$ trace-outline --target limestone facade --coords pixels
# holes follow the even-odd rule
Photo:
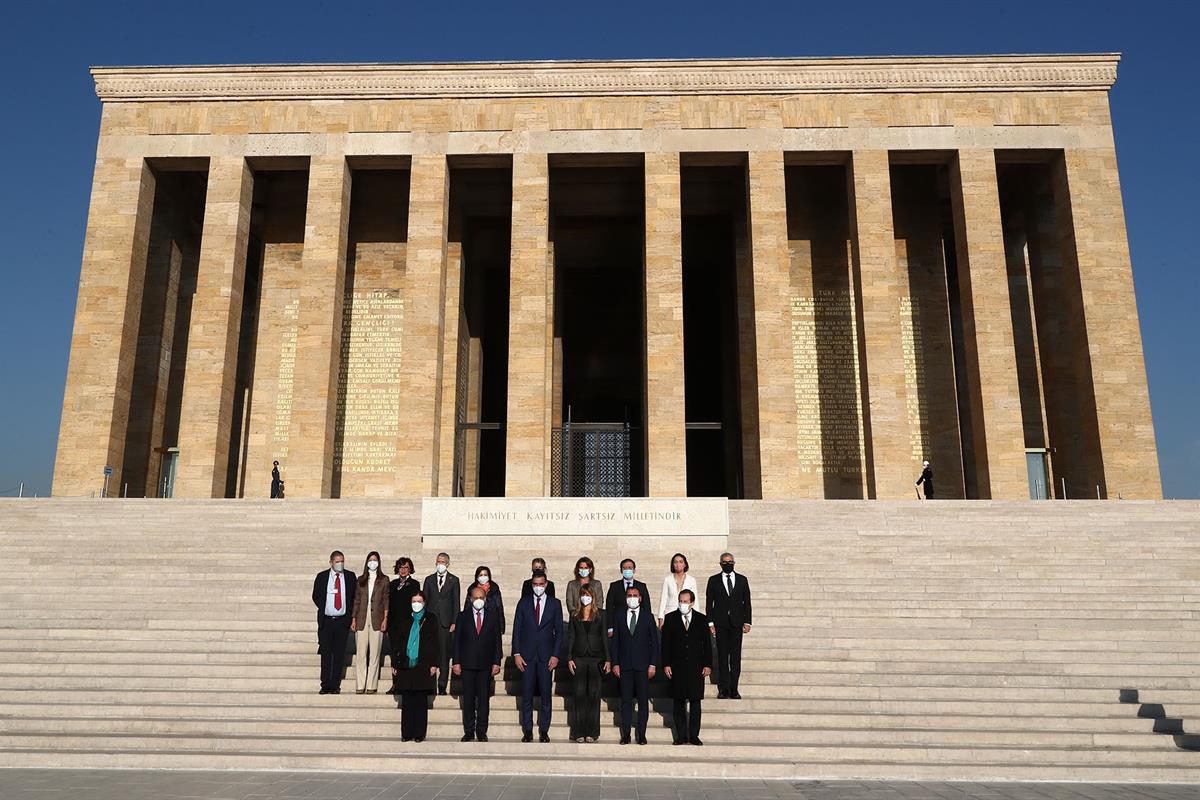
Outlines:
[[[167,454],[179,453],[171,494],[182,497],[266,496],[271,461],[279,460],[290,497],[544,496],[559,485],[563,421],[614,382],[633,382],[630,493],[664,497],[707,493],[752,498],[910,498],[922,458],[932,461],[942,497],[1160,497],[1161,491],[1108,100],[1120,56],[1100,55],[690,61],[95,68],[102,117],[54,481],[55,495],[99,494],[109,467],[108,493],[162,495]],[[612,267],[640,276],[642,290],[618,298],[641,342],[640,359],[582,350],[574,318],[588,313],[584,278]]]

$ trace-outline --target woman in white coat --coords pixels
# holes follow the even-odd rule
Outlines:
[[[678,608],[678,599],[680,592],[686,589],[698,596],[696,580],[688,574],[689,564],[685,555],[677,553],[672,556],[670,574],[664,578],[658,613],[658,625],[661,630],[665,616]]]

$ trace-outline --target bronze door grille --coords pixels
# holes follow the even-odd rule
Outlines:
[[[563,427],[552,430],[552,496],[581,497],[631,497],[631,427],[626,423],[566,423]]]

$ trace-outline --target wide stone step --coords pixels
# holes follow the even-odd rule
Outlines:
[[[762,726],[753,728],[731,728],[706,720],[702,736],[712,744],[739,745],[875,746],[922,745],[933,747],[998,746],[1010,747],[1119,748],[1134,750],[1158,750],[1164,743],[1142,732],[1120,733],[1085,731],[999,731],[987,729],[893,729],[877,725],[854,729],[805,729]],[[381,722],[364,738],[361,720],[197,719],[150,718],[106,720],[93,717],[3,720],[6,734],[41,735],[91,735],[241,737],[355,737],[383,741],[394,740],[399,733],[400,711],[394,709],[392,718]],[[442,715],[429,721],[428,738],[450,740],[462,735],[461,720]],[[668,743],[673,738],[668,719],[656,717],[648,728],[647,738],[654,744]],[[488,731],[499,741],[520,737],[519,723],[494,721]],[[566,714],[552,720],[552,734],[562,740],[568,733]],[[618,737],[615,720],[602,726],[601,740]]]
[[[811,731],[885,729],[907,730],[1048,731],[1135,734],[1142,739],[1151,722],[1126,713],[1119,716],[1030,716],[963,714],[929,714],[925,715],[751,711],[739,704],[716,701],[705,705],[703,718],[705,730],[721,728],[752,730],[768,728]],[[31,724],[37,720],[114,719],[196,719],[213,721],[236,720],[276,722],[289,721],[313,724],[314,713],[324,715],[324,704],[275,705],[151,703],[146,704],[62,703],[48,702],[34,703],[6,702],[0,718],[27,719]],[[355,721],[396,722],[398,710],[390,696],[383,702],[354,708]],[[440,697],[429,711],[430,722],[461,724],[461,713],[453,698],[448,706]],[[492,725],[518,725],[518,709],[502,700],[494,702],[490,714]],[[660,698],[652,701],[654,718],[666,726],[674,716],[671,701]],[[603,706],[604,724],[617,724],[616,698],[609,698]]]
[[[814,745],[765,742],[757,744],[723,743],[719,755],[735,763],[777,760],[814,763],[835,763],[847,760],[910,760],[919,763],[959,763],[979,759],[993,763],[1119,766],[1170,766],[1181,761],[1175,748],[1053,747],[1036,748],[989,745],[956,746],[898,745]],[[425,757],[441,755],[456,758],[469,757],[480,743],[460,743],[456,736],[419,743],[405,743],[396,738],[338,736],[305,737],[153,735],[100,733],[92,736],[73,733],[49,734],[0,732],[0,749],[72,749],[132,750],[173,748],[235,754],[248,750],[292,755],[319,748],[324,754],[369,752],[378,757],[409,754],[422,743]],[[507,735],[500,733],[488,745],[490,753],[525,759],[532,757],[538,749],[519,741],[519,730]],[[564,741],[557,745],[559,752],[572,747],[588,747],[588,755],[608,759],[622,759],[623,751],[614,738],[589,745],[574,745]],[[658,741],[639,748],[650,756],[665,759],[676,758],[666,730],[657,731]],[[1200,770],[1200,756],[1189,759]]]

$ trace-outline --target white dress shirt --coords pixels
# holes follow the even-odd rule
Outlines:
[[[332,617],[341,617],[348,613],[347,603],[346,578],[345,573],[338,573],[330,568],[327,586],[327,597],[325,607],[325,615]],[[342,608],[339,610],[334,608],[335,588],[335,576],[340,576],[341,601]]]
[[[658,615],[659,620],[665,619],[666,615],[678,608],[678,594],[683,590],[690,590],[695,598],[699,601],[697,585],[695,580],[689,573],[685,577],[682,589],[677,588],[675,574],[668,574],[664,579]]]

